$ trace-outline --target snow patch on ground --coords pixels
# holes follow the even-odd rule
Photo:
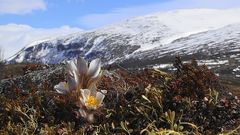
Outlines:
[[[198,64],[201,65],[206,65],[210,66],[217,65],[225,65],[229,63],[229,61],[227,60],[197,60]]]
[[[233,69],[234,72],[240,71],[240,66],[236,67],[238,68]]]
[[[156,65],[152,67],[155,69],[160,69],[158,68],[163,69],[169,68],[174,66],[171,64],[159,64],[161,65]]]

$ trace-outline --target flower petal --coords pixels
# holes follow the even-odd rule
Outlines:
[[[73,76],[74,76],[74,72],[78,72],[77,69],[77,62],[76,61],[78,60],[74,59],[72,60],[67,62],[67,69],[70,75]]]
[[[81,89],[80,92],[81,90],[81,94],[84,101],[86,100],[89,95],[90,97],[91,91],[88,89]]]
[[[79,101],[81,102],[78,102],[78,106],[81,108],[83,106],[85,106],[85,102],[83,98],[81,97],[79,97]]]
[[[72,76],[74,79],[77,85],[78,85],[79,81],[79,79],[78,72],[76,71],[71,72],[73,73],[73,76]]]
[[[80,75],[88,74],[87,73],[88,69],[87,62],[81,57],[77,59],[77,68]]]
[[[102,104],[103,100],[105,97],[105,95],[100,92],[97,92],[96,97],[97,100],[100,106]]]
[[[79,112],[82,117],[86,118],[87,116],[87,112],[85,110],[81,109],[80,108]]]
[[[88,77],[93,78],[99,77],[98,76],[101,70],[101,63],[100,59],[95,59],[92,61],[91,62],[87,73]]]
[[[69,91],[72,91],[77,89],[77,87],[78,81],[74,78],[70,76],[68,76],[68,79],[67,79],[69,87]]]
[[[65,87],[65,83],[67,82],[60,82],[59,84],[54,86],[54,88],[58,93],[63,94],[67,94],[69,91],[69,89]]]
[[[93,78],[87,78],[88,80],[86,84],[86,87],[89,89],[93,89],[91,88],[96,87],[96,83],[99,81],[102,76],[100,75],[102,75],[101,72],[102,74],[101,70],[97,77]]]

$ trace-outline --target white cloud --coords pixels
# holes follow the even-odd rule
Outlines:
[[[113,10],[107,13],[103,13],[89,14],[85,16],[79,18],[79,24],[83,26],[81,27],[92,28],[96,28],[105,25],[120,21],[118,20],[121,20],[136,16],[143,15],[155,12],[159,12],[164,11],[179,9],[200,8],[223,9],[221,8],[240,8],[240,0],[169,0],[171,1],[157,3],[146,5],[132,7],[124,8],[113,9]]]
[[[59,28],[44,29],[42,28],[34,28],[30,26],[26,25],[14,24],[9,24],[5,25],[0,25],[0,47],[3,48],[4,52],[5,58],[7,58],[14,54],[25,46],[29,44],[34,41],[39,40],[45,39],[51,37],[51,38],[55,37],[69,34],[78,32],[83,30],[76,28],[72,28],[68,26],[63,26]]]
[[[46,2],[45,4],[44,0],[0,0],[0,14],[23,14],[30,13],[34,10],[45,10],[46,8]]]

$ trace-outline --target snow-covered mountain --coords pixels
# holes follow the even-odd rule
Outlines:
[[[177,39],[168,44],[157,47],[149,50],[137,52],[132,56],[122,60],[121,65],[125,67],[135,67],[133,68],[149,66],[152,67],[166,68],[171,70],[173,66],[171,64],[173,61],[175,56],[178,55],[182,56],[183,60],[189,62],[193,58],[197,59],[199,64],[205,64],[214,69],[216,73],[224,75],[230,75],[240,79],[240,23],[226,26],[215,30],[211,30],[195,34]]]
[[[119,23],[97,29],[48,40],[38,41],[28,45],[12,57],[8,59],[8,63],[24,62],[60,63],[65,60],[80,56],[83,56],[88,59],[92,59],[100,56],[105,64],[114,64],[119,63],[127,67],[156,66],[157,63],[167,64],[176,54],[180,54],[184,57],[186,61],[194,56],[201,62],[207,62],[210,64],[217,63],[216,65],[218,66],[227,61],[231,60],[239,63],[240,59],[240,9],[226,9],[222,10],[210,9],[189,9],[185,10],[179,10],[153,14],[126,20]]]

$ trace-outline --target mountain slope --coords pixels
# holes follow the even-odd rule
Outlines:
[[[58,63],[63,61],[80,55],[90,59],[96,57],[100,57],[107,63],[112,63],[117,60],[133,55],[137,52],[145,51],[157,47],[165,46],[167,47],[174,48],[174,46],[170,43],[175,40],[194,34],[201,32],[220,28],[227,25],[240,22],[240,9],[219,10],[207,9],[191,9],[187,10],[170,11],[165,13],[159,13],[130,19],[120,23],[93,30],[80,33],[58,38],[52,40],[38,41],[28,45],[15,55],[8,59],[9,63],[22,62],[31,62],[54,63]]]
[[[233,58],[237,60],[238,62],[240,55],[240,22],[239,24],[229,25],[225,27],[218,29],[199,33],[177,39],[168,44],[156,47],[152,49],[135,53],[131,58],[136,59],[140,59],[142,58],[150,60],[154,60],[154,58],[169,57],[173,56],[173,57],[177,54],[184,56],[195,56],[200,55],[196,58],[201,59],[207,59],[212,58],[220,60],[222,58]]]
[[[187,37],[180,38],[174,41],[169,44],[161,46],[145,51],[138,52],[126,59],[122,59],[120,62],[123,67],[139,68],[140,67],[156,67],[170,70],[174,70],[173,65],[169,64],[174,60],[175,55],[181,55],[184,61],[187,62],[191,61],[192,58],[196,58],[199,64],[204,64],[208,66],[214,70],[216,74],[221,76],[222,78],[236,82],[238,84],[240,80],[240,24],[234,24],[215,30],[194,34]]]
[[[240,79],[240,51],[240,9],[222,10],[198,9],[192,9],[190,10],[184,10],[172,11],[164,13],[158,13],[131,19],[115,24],[94,30],[79,33],[53,39],[50,40],[38,41],[28,45],[12,57],[8,59],[8,63],[25,62],[37,62],[51,64],[59,63],[63,61],[77,57],[82,56],[88,59],[92,59],[97,57],[101,58],[104,64],[120,64],[121,66],[135,68],[144,67],[148,66],[153,67],[167,68],[170,70],[174,70],[171,65],[169,65],[175,56],[179,54],[182,56],[185,61],[189,61],[193,58],[195,58],[202,64],[206,64],[215,70],[217,74],[226,76],[226,78],[231,78],[231,77]]]

